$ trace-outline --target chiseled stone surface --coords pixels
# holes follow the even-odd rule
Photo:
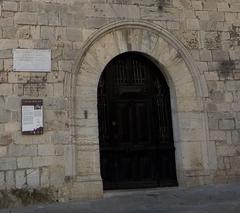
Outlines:
[[[120,53],[131,50],[144,52],[163,65],[166,73],[171,79],[170,88],[176,91],[173,97],[173,114],[178,178],[180,185],[196,185],[208,183],[219,183],[240,180],[240,60],[240,50],[239,46],[240,36],[240,5],[239,1],[189,0],[132,0],[126,1],[106,0],[4,0],[0,3],[0,188],[48,187],[53,186],[67,193],[74,188],[72,197],[94,197],[102,195],[102,187],[100,178],[97,115],[97,85],[101,72],[108,61]],[[190,69],[194,69],[186,61],[177,46],[149,29],[122,29],[110,31],[91,44],[79,63],[79,56],[86,41],[103,26],[121,20],[148,22],[160,26],[178,39],[190,54],[189,60],[197,67],[197,75]],[[13,48],[52,49],[52,69],[50,73],[13,72]],[[44,99],[44,134],[40,136],[21,136],[21,116],[20,103],[23,98]],[[88,110],[88,119],[84,119],[84,110]],[[205,94],[200,94],[198,87],[203,88]],[[91,180],[95,188],[91,185]]]

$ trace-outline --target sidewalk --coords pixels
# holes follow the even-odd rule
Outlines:
[[[127,191],[111,191],[104,194],[104,199],[92,201],[72,202],[55,204],[30,206],[25,208],[13,209],[6,209],[0,210],[0,213],[66,213],[123,213],[240,213],[240,183],[237,184],[219,185],[215,185],[192,188],[164,188]]]

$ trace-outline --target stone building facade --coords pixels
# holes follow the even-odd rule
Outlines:
[[[134,51],[147,55],[163,72],[170,89],[173,129],[175,148],[177,178],[179,185],[191,186],[204,184],[240,181],[240,47],[240,4],[238,0],[0,0],[0,185],[0,189],[21,188],[35,188],[56,187],[66,198],[92,198],[102,196],[103,190],[100,169],[98,129],[97,90],[100,76],[105,67],[113,58],[122,53]],[[13,71],[13,52],[15,48],[24,49],[51,49],[52,70],[48,73],[20,72]],[[43,99],[44,107],[44,134],[36,136],[21,135],[21,99]]]

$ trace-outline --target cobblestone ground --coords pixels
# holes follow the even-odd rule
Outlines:
[[[129,191],[115,191],[106,193],[103,199],[92,201],[60,203],[59,204],[43,205],[30,206],[25,208],[13,209],[6,209],[0,210],[0,213],[10,212],[13,213],[17,212],[22,213],[63,213],[86,213],[90,212],[95,213],[106,213],[110,212],[119,213],[190,213],[240,213],[240,183],[236,184],[222,185],[206,186],[194,188],[169,188],[153,189]]]

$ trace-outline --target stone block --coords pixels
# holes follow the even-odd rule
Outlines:
[[[203,10],[203,6],[202,1],[192,1],[192,6],[194,9],[195,10]]]
[[[239,81],[228,81],[224,84],[226,85],[226,89],[229,91],[235,91],[240,90],[240,86]]]
[[[205,72],[204,75],[206,80],[209,81],[218,81],[219,79],[218,73],[216,72]]]
[[[23,48],[27,49],[31,48],[29,49],[34,48],[34,42],[31,40],[19,40],[19,48]]]
[[[184,169],[189,170],[194,170],[201,169],[203,166],[202,149],[201,142],[181,142],[183,161],[183,165]],[[180,145],[179,143],[178,145]]]
[[[63,156],[40,156],[38,157],[33,157],[33,167],[43,167],[52,165],[53,166],[58,165],[62,165],[64,164],[64,160]]]
[[[171,30],[179,30],[180,26],[180,24],[178,22],[174,21],[170,21],[168,22],[167,23],[167,28]]]
[[[232,167],[234,171],[235,170],[239,170],[238,171],[240,170],[240,166],[239,161],[240,163],[240,157],[238,156],[230,158],[231,169]]]
[[[217,9],[220,11],[230,11],[230,4],[229,4],[226,2],[221,2],[217,3]]]
[[[17,166],[19,169],[26,168],[31,168],[33,165],[32,158],[30,157],[20,157],[18,158],[17,159]]]
[[[6,108],[12,111],[19,111],[20,109],[19,110],[20,104],[20,98],[18,97],[12,96],[8,96],[7,100],[6,101],[6,105],[5,103]]]
[[[73,145],[65,145],[64,148],[64,161],[65,165],[64,163],[65,169],[65,176],[69,176],[71,177],[76,175],[76,168],[75,168],[76,166],[74,162],[76,162],[76,153],[75,146]]]
[[[15,27],[11,26],[9,27],[4,27],[2,31],[2,37],[5,39],[14,39],[16,35],[16,31],[17,31]]]
[[[64,154],[64,145],[55,145],[55,155],[58,156],[63,156]]]
[[[38,155],[41,156],[54,156],[55,154],[55,146],[52,144],[40,144],[42,145],[38,145]]]
[[[233,23],[237,21],[238,17],[238,13],[229,12],[225,12],[225,18],[227,22],[229,22]]]
[[[17,158],[11,158],[13,157],[9,158],[9,157],[7,158],[1,158],[0,161],[0,170],[15,170],[17,168],[16,159]]]
[[[18,46],[18,41],[14,39],[0,39],[0,49],[3,50],[17,48]]]
[[[231,60],[240,60],[240,47],[234,47],[234,49],[230,49],[229,52]]]
[[[214,11],[208,11],[210,20],[213,20],[217,22],[218,23],[224,23],[225,19],[225,13],[223,12],[216,11],[212,10]]]
[[[63,185],[64,181],[65,174],[64,173],[64,168],[61,166],[53,166],[55,167],[50,167],[49,171],[50,177],[50,185],[53,186],[58,187]]]
[[[210,50],[204,49],[200,51],[200,60],[204,62],[212,61],[212,55]]]
[[[212,53],[213,61],[227,61],[229,60],[229,56],[228,52],[221,50],[212,50]]]
[[[198,19],[187,19],[187,28],[188,30],[192,30],[195,31],[200,30],[200,26],[199,21]]]
[[[75,182],[72,188],[71,198],[74,199],[97,199],[102,198],[103,194],[103,190],[102,181],[98,180],[93,180],[89,181],[81,181]]]
[[[5,177],[4,172],[0,172],[0,189],[4,189],[5,187]]]
[[[210,131],[210,140],[222,141],[226,140],[226,135],[225,131]]]
[[[5,157],[7,154],[7,146],[0,146],[0,157]]]
[[[15,14],[14,21],[15,24],[30,25],[36,25],[38,20],[38,15],[35,13],[23,12],[19,12]]]
[[[46,98],[44,103],[45,103],[46,108],[49,110],[67,110],[67,105],[68,103],[66,99],[62,98]]]
[[[222,144],[224,145],[217,145],[216,148],[217,156],[235,156],[237,153],[237,149],[235,145],[226,145]]]
[[[30,26],[30,31],[32,40],[33,39],[40,39],[40,31],[41,27],[39,26]]]
[[[219,129],[226,130],[231,130],[235,128],[235,124],[234,119],[223,119],[219,120]]]
[[[61,131],[63,132],[55,132],[52,136],[52,142],[55,144],[69,144],[71,140],[70,136],[68,132],[65,132]]]
[[[3,71],[4,67],[3,63],[3,59],[0,59],[0,71]]]
[[[48,25],[48,16],[44,13],[39,13],[38,16],[38,24],[41,25]]]
[[[15,172],[16,182],[16,188],[20,189],[26,187],[26,174],[25,170],[18,170]]]
[[[196,17],[200,19],[200,20],[209,21],[210,17],[209,16],[209,11],[196,11]]]
[[[49,169],[45,167],[41,168],[40,169],[40,183],[41,187],[48,187],[50,186],[49,175]]]
[[[54,29],[53,27],[45,26],[41,26],[41,39],[55,40],[55,34]]]
[[[8,153],[10,156],[23,157],[33,156],[37,156],[37,145],[21,145],[11,144],[8,149]]]
[[[50,12],[48,15],[48,24],[51,26],[60,26],[61,24],[61,22],[60,13],[58,12],[53,11],[55,12]]]
[[[71,72],[73,64],[73,61],[71,60],[61,60],[59,61],[58,62],[59,70],[62,71],[64,71]]]
[[[39,187],[40,181],[39,169],[28,169],[26,172],[27,179],[27,183],[28,187],[35,188]]]
[[[88,4],[81,5],[79,8],[79,10],[85,13],[87,17],[107,18],[131,18],[140,18],[140,11],[138,6],[137,5],[133,5],[115,4],[94,4],[94,8],[91,4],[87,3]],[[143,19],[144,14],[142,13],[141,15]],[[152,9],[150,6],[150,10]],[[173,16],[169,18],[171,18],[174,16],[172,15]],[[159,14],[154,14],[157,15]]]
[[[4,71],[9,72],[9,71],[13,71],[13,59],[4,59]]]
[[[67,28],[66,35],[67,35],[67,39],[71,41],[82,41],[83,37],[82,32],[82,30],[77,28]]]
[[[79,50],[68,48],[64,48],[63,51],[63,59],[66,60],[72,60],[76,59],[76,58],[78,51]]]
[[[240,144],[240,134],[239,130],[235,130],[233,131],[232,132],[232,143],[235,144]]]
[[[13,138],[12,134],[4,132],[0,137],[0,145],[4,145],[3,146],[11,144],[13,142]]]
[[[43,156],[39,157],[33,157],[33,167],[41,167],[48,166],[54,164],[55,161],[54,156],[48,156],[44,157]]]
[[[240,110],[240,102],[235,102],[233,103],[232,104],[232,110],[236,112],[239,112]]]
[[[233,96],[232,92],[225,92],[224,97],[225,102],[231,103],[232,101],[233,103]]]
[[[13,1],[3,1],[2,8],[2,10],[8,11],[12,11],[16,12],[18,9],[18,3]]]
[[[37,12],[39,9],[39,2],[20,2],[20,11],[23,12]]]
[[[14,171],[6,171],[6,186],[9,190],[10,189],[15,187],[15,182]]]
[[[99,170],[99,160],[98,162],[99,156],[99,152],[97,151],[78,151],[77,158],[77,174],[82,175],[89,175],[98,174]]]
[[[55,27],[55,38],[60,41],[61,40],[65,41],[66,39],[67,41],[67,34],[66,36],[67,32],[66,27]],[[55,50],[58,51],[60,50]]]

